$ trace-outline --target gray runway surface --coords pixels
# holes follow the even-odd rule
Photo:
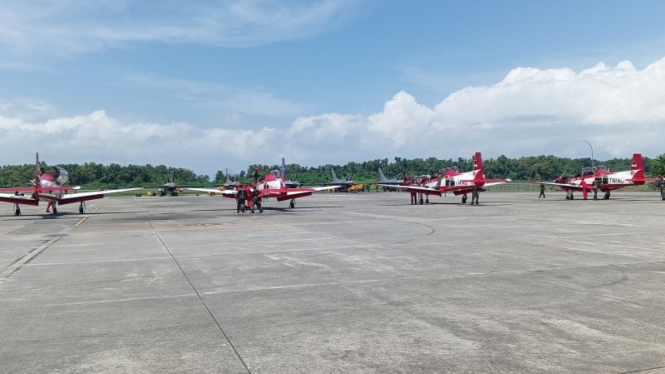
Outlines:
[[[85,221],[75,208],[63,206],[58,217],[43,215],[43,208],[24,207],[24,216],[12,217],[10,205],[1,205],[0,223],[0,373],[588,373],[659,372],[665,365],[665,204],[656,193],[614,193],[612,201],[565,201],[563,193],[548,193],[547,200],[537,199],[537,193],[483,193],[480,206],[461,205],[459,197],[435,198],[430,205],[410,206],[408,194],[371,192],[358,194],[322,194],[299,200],[295,210],[284,209],[288,203],[268,202],[265,214],[236,215],[232,200],[205,196],[116,198],[91,203],[88,210],[99,209]]]

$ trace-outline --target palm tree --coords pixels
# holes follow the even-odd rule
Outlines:
[[[665,154],[661,154],[658,158],[654,159],[651,164],[651,171],[653,175],[661,176],[665,175]]]

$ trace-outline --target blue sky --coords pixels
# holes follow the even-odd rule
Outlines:
[[[396,157],[467,157],[477,150],[492,158],[504,154],[515,157],[544,153],[575,157],[587,156],[580,138],[591,138],[599,157],[628,157],[636,151],[653,157],[663,152],[663,102],[653,98],[665,91],[660,81],[665,47],[662,19],[665,9],[663,1],[362,1],[340,0],[296,1],[87,1],[7,0],[0,16],[0,128],[15,133],[1,142],[4,164],[29,162],[28,156],[38,149],[48,162],[102,162],[167,164],[191,168],[198,173],[212,174],[223,167],[242,168],[251,163],[277,163],[280,157],[306,165]]]

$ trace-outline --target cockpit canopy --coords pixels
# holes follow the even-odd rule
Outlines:
[[[272,174],[276,179],[280,179],[281,177],[281,171],[279,170],[273,170],[269,172],[271,173],[269,174]]]
[[[449,166],[444,168],[439,171],[441,174],[445,174],[448,171],[452,171],[456,173],[459,173],[459,167],[455,165],[451,166]]]
[[[607,171],[608,169],[606,165],[598,165],[598,166],[582,168],[581,173],[582,176],[590,175],[594,175],[598,170],[603,170]]]
[[[68,182],[69,178],[69,174],[68,173],[64,168],[57,166],[53,167],[58,171],[58,176],[56,180],[59,185],[63,185]]]

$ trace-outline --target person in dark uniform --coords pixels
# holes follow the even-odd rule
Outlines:
[[[245,204],[245,201],[247,197],[247,193],[246,189],[241,182],[238,186],[238,188],[236,196],[237,204],[237,209],[239,213],[241,209]]]
[[[474,205],[474,201],[477,206],[479,203],[479,191],[476,189],[475,188],[472,192],[472,198],[471,205]]]
[[[544,184],[540,184],[540,191],[539,198],[545,198],[545,186]]]
[[[593,200],[598,200],[597,195],[599,190],[597,181],[594,181],[592,185],[593,187],[594,197],[593,195]]]
[[[665,202],[665,176],[661,176],[659,181],[656,186],[660,189],[660,193],[663,201],[664,200]]]
[[[255,167],[253,172],[252,177],[254,181],[254,185],[256,185],[257,184],[260,177],[258,167]]]
[[[252,204],[258,208],[261,213],[263,212],[261,204],[260,192],[256,184],[252,186]]]

